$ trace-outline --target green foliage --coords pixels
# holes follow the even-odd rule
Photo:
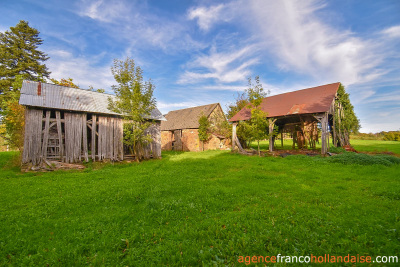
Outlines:
[[[246,92],[240,94],[238,93],[235,99],[235,102],[228,105],[227,107],[227,111],[226,116],[228,120],[230,119],[242,109],[248,105],[249,103],[248,99],[247,98]]]
[[[337,99],[335,103],[337,110],[334,117],[337,136],[339,146],[350,145],[349,136],[351,134],[357,134],[361,126],[359,120],[354,112],[354,108],[350,101],[349,94],[345,90],[344,86],[340,84],[337,94]]]
[[[2,99],[3,103],[2,104],[3,107],[0,112],[1,117],[0,126],[0,135],[13,150],[15,148],[21,151],[23,150],[24,136],[25,110],[23,106],[19,104],[20,90],[22,83],[23,79],[22,75],[17,75],[11,86],[16,90],[6,92]]]
[[[388,141],[400,141],[400,131],[390,131],[388,132],[384,132],[383,136],[383,140]]]
[[[10,31],[6,31],[5,33],[0,33],[0,94],[5,93],[11,90],[19,90],[19,88],[13,88],[12,85],[15,80],[17,75],[22,75],[23,79],[27,79],[37,81],[44,81],[43,78],[49,77],[50,73],[43,62],[48,59],[47,55],[38,49],[39,45],[41,45],[43,41],[39,36],[39,31],[29,26],[28,22],[22,20],[14,27],[10,27]]]
[[[74,83],[72,78],[66,78],[68,79],[62,78],[60,80],[52,79],[50,79],[52,83],[53,83],[57,85],[73,88],[78,88],[79,90],[79,86]]]
[[[238,255],[284,255],[303,256],[307,254],[322,255],[328,252],[332,255],[356,255],[361,252],[365,255],[398,255],[399,247],[398,237],[399,221],[398,203],[400,198],[399,175],[399,166],[332,164],[328,160],[318,161],[311,157],[250,157],[222,151],[205,151],[207,152],[164,153],[162,160],[148,161],[138,164],[108,164],[97,170],[73,171],[57,171],[49,173],[21,173],[17,170],[3,166],[12,158],[12,153],[0,153],[0,208],[0,266],[11,266],[132,266],[238,266]]]
[[[264,90],[263,86],[260,82],[259,76],[255,76],[255,83],[253,83],[251,77],[248,78],[248,88],[246,89],[246,93],[248,101],[250,105],[247,106],[250,108],[255,108],[259,107],[262,102],[263,98],[267,97],[268,92]]]
[[[118,85],[114,85],[112,88],[118,100],[113,101],[109,97],[109,109],[113,111],[124,115],[125,120],[124,129],[124,144],[129,147],[131,153],[135,155],[137,160],[140,160],[143,156],[143,147],[152,141],[151,136],[145,132],[152,124],[149,120],[150,115],[152,110],[156,108],[156,101],[153,96],[154,86],[150,80],[145,82],[143,80],[143,71],[139,66],[135,66],[135,63],[133,59],[128,58],[124,61],[118,60],[114,60],[114,64],[111,69],[114,77]]]
[[[262,102],[263,98],[265,98],[267,94],[264,90],[258,76],[255,77],[255,84],[253,84],[251,78],[248,78],[248,89],[246,89],[246,93],[248,102],[247,108],[251,109],[251,119],[239,124],[239,127],[245,127],[237,133],[244,134],[239,136],[248,143],[252,141],[257,141],[258,145],[258,153],[260,156],[260,149],[259,142],[264,139],[268,137],[268,130],[267,113],[261,110],[260,106]]]
[[[210,137],[209,129],[210,127],[210,123],[207,117],[208,116],[202,115],[199,119],[199,127],[198,132],[199,140],[202,142],[203,146],[203,151],[204,149],[204,142],[208,141]]]

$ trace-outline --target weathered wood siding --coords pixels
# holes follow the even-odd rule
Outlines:
[[[161,158],[161,124],[160,122],[156,122],[150,126],[146,131],[147,134],[150,134],[153,140],[150,144],[145,147],[144,148],[144,158],[148,158],[152,155],[153,158]]]
[[[24,147],[22,161],[24,163],[32,162],[33,165],[37,165],[41,164],[42,160],[42,130],[43,110],[31,109],[27,108],[25,111],[25,128]]]
[[[124,159],[123,134],[123,122],[122,118],[113,116],[105,116],[92,114],[64,111],[55,111],[27,108],[26,110],[25,135],[24,140],[23,163],[27,163],[31,162],[34,165],[40,165],[47,159],[52,159],[61,160],[68,163],[82,162],[83,160],[88,161],[90,155],[93,160],[105,160],[118,161]],[[152,157],[157,158],[161,158],[161,139],[160,122],[158,121],[147,130],[147,133],[151,134],[153,141],[143,149],[144,157],[147,158]]]

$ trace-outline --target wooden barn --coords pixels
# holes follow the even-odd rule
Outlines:
[[[318,137],[319,127],[321,132],[321,153],[326,154],[329,147],[329,137],[331,133],[334,144],[338,134],[332,129],[335,129],[335,120],[332,118],[337,114],[341,114],[342,107],[337,101],[337,93],[341,83],[334,83],[315,87],[272,96],[264,98],[260,106],[262,110],[268,114],[267,118],[269,122],[269,132],[272,132],[275,126],[278,126],[278,131],[281,136],[281,140],[283,140],[283,135],[288,134],[293,137],[293,145],[299,148],[308,147],[315,147],[315,143],[319,141]],[[232,139],[232,150],[237,146],[241,149],[241,146],[236,135],[236,127],[238,122],[250,119],[251,115],[251,111],[247,108],[243,108],[228,121],[233,122]],[[272,152],[274,148],[274,137],[270,134],[269,143],[269,150]]]
[[[26,106],[25,117],[25,128],[24,147],[22,159],[22,163],[30,163],[37,166],[49,160],[56,160],[69,163],[88,161],[90,157],[94,161],[108,160],[115,161],[123,160],[127,154],[123,144],[123,120],[121,115],[113,112],[108,109],[109,98],[115,99],[114,95],[44,83],[28,81],[23,81],[19,104]],[[153,126],[147,130],[153,136],[153,141],[144,150],[144,157],[161,157],[161,136],[160,129],[161,121],[165,119],[156,108],[148,119],[154,121]]]
[[[204,115],[208,118],[211,128],[226,120],[226,118],[219,103],[212,104],[189,108],[172,111],[165,115],[167,120],[161,122],[161,131],[162,149],[165,150],[188,151],[202,151],[203,147],[198,135],[199,123],[199,118]],[[215,132],[212,132],[209,141],[204,143],[204,150],[215,149],[226,149],[230,147],[230,139]]]

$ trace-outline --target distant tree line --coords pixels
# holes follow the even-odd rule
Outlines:
[[[358,133],[351,136],[353,139],[368,140],[375,140],[394,141],[400,141],[400,130],[398,131],[383,131],[376,133]]]

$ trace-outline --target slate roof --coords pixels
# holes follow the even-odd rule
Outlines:
[[[309,88],[300,90],[277,95],[264,98],[261,104],[261,108],[263,111],[268,113],[268,118],[299,114],[304,114],[328,112],[341,83],[337,83],[335,83]],[[251,119],[251,111],[247,108],[243,108],[228,121],[232,122]]]
[[[161,130],[166,130],[187,129],[196,129],[200,127],[198,122],[199,118],[203,115],[208,117],[212,112],[219,104],[219,103],[212,104],[195,107],[183,109],[172,111],[165,115],[166,121],[161,121]]]
[[[110,97],[115,100],[115,96],[110,94],[95,92],[87,90],[67,87],[51,84],[24,80],[21,90],[21,94],[19,102],[22,105],[35,107],[84,112],[117,115],[122,115],[108,110],[108,98]],[[151,113],[148,119],[159,120],[166,120],[161,113],[156,107]]]

